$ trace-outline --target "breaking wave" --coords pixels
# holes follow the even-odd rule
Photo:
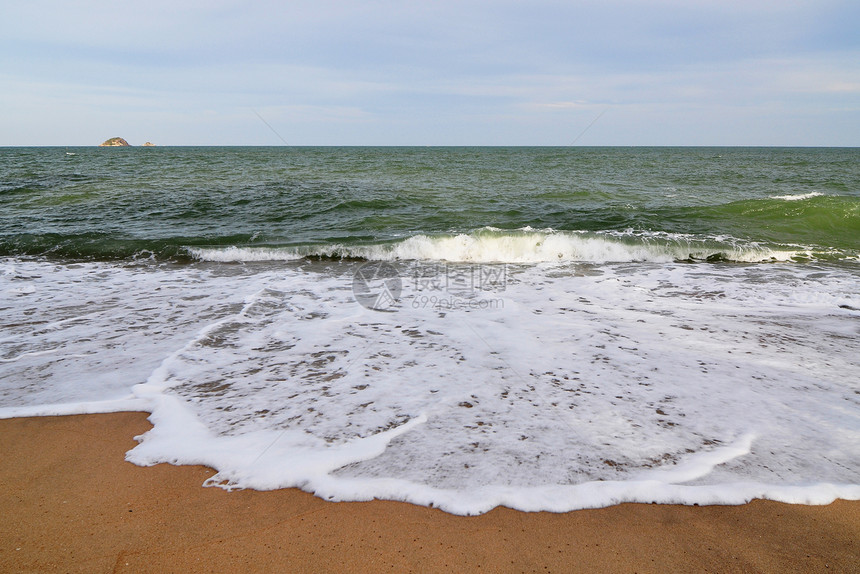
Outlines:
[[[494,262],[515,263],[537,263],[558,261],[599,263],[697,261],[728,261],[750,263],[810,259],[824,254],[821,250],[800,246],[773,246],[743,241],[728,237],[700,238],[686,235],[655,232],[566,232],[525,228],[514,231],[485,228],[471,233],[439,235],[416,235],[399,241],[354,245],[339,243],[291,246],[241,247],[187,247],[187,252],[196,260],[218,262],[285,261],[308,257],[362,259],[376,261],[415,260],[486,263]]]

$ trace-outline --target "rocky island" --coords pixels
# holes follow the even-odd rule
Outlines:
[[[109,139],[102,143],[99,147],[130,147],[130,144],[124,139],[120,137],[115,137]]]

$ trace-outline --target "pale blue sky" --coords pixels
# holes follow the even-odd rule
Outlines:
[[[603,0],[599,2],[526,1],[314,1],[266,2],[153,0],[131,3],[0,0],[0,145],[92,145],[117,135],[138,146],[148,140],[161,145],[282,145],[282,141],[258,118],[259,113],[290,145],[570,145],[592,121],[577,145],[860,145],[860,3],[855,0]]]

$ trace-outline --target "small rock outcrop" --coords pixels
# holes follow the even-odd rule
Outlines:
[[[155,147],[156,144],[149,142],[148,141],[143,144],[143,147]]]
[[[124,139],[120,137],[116,137],[109,139],[102,143],[99,147],[130,147],[130,144]]]

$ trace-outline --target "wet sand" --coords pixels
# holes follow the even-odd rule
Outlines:
[[[387,501],[331,503],[295,489],[229,492],[200,485],[215,472],[205,467],[160,465],[143,469],[124,461],[124,453],[135,445],[133,437],[151,428],[144,413],[111,414],[0,420],[0,572],[262,572],[433,572],[437,571],[520,572],[860,572],[860,501],[838,501],[828,506],[799,506],[758,500],[743,506],[698,507],[632,504],[560,514],[520,512],[501,507],[479,517],[458,517],[433,509]]]

